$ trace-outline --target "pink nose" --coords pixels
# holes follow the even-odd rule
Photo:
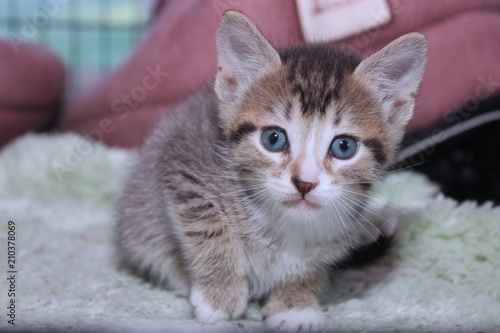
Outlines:
[[[298,191],[304,195],[308,193],[312,190],[317,187],[317,183],[306,182],[302,181],[297,177],[292,177],[292,181],[293,183],[296,187]]]

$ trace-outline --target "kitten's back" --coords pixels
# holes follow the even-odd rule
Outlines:
[[[131,173],[121,198],[117,203],[116,212],[117,227],[115,240],[117,247],[116,258],[120,266],[163,286],[180,291],[185,294],[189,291],[187,274],[179,254],[178,239],[175,235],[174,224],[166,218],[170,204],[184,204],[187,198],[198,195],[205,185],[216,177],[220,177],[221,182],[213,182],[223,188],[225,178],[220,176],[226,171],[225,165],[224,150],[221,145],[217,114],[217,100],[212,87],[205,87],[195,93],[168,114],[164,115],[147,138],[138,156],[138,160]],[[165,187],[176,191],[176,197],[165,200]]]

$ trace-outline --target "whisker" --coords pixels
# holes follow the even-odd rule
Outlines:
[[[386,205],[399,211],[403,213],[405,213],[405,210],[400,207],[397,206],[374,196],[366,194],[356,191],[350,190],[343,188],[342,187],[341,191],[361,196],[370,200],[373,200],[378,202],[384,205]]]
[[[364,224],[359,221],[357,217],[352,214],[352,213],[348,211],[348,212],[353,218],[353,220],[351,220],[351,224],[354,220],[355,221],[372,237],[375,242],[376,242],[379,240],[373,236],[364,225]],[[364,218],[364,219],[380,233],[380,230],[364,216],[361,214],[358,215]],[[340,196],[339,199],[340,201],[349,206],[350,205],[343,200],[348,198]],[[359,238],[359,232],[357,235],[358,235]]]
[[[349,231],[339,211],[335,204],[331,202],[329,202],[329,206],[333,207],[335,210],[335,212],[332,208],[332,213],[337,213],[338,219],[337,221],[342,223],[341,225],[339,222],[339,224],[342,234],[343,237],[348,239],[351,245],[352,248],[353,246],[352,240],[350,236]],[[345,233],[344,235],[344,231],[345,229]]]

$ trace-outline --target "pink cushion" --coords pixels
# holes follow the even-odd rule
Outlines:
[[[109,144],[131,147],[139,145],[144,135],[157,119],[191,91],[206,82],[212,82],[216,69],[215,33],[222,11],[232,5],[232,1],[193,1],[170,0],[159,3],[157,14],[148,34],[130,58],[117,70],[91,89],[78,96],[72,101],[61,120],[61,129],[81,131],[98,128],[99,121],[106,118],[114,125],[114,129],[103,134],[103,141]],[[429,39],[429,64],[417,99],[416,114],[408,128],[411,131],[427,126],[469,99],[475,99],[476,89],[484,81],[500,82],[500,63],[494,59],[500,52],[500,3],[496,0],[436,0],[403,1],[390,1],[393,18],[389,24],[379,29],[363,33],[338,43],[365,56],[380,48],[401,34],[413,31],[422,31]],[[271,1],[254,0],[233,2],[235,6],[253,19],[274,46],[283,47],[293,43],[303,43],[294,0]],[[153,89],[148,77],[153,68],[164,74]],[[500,91],[499,84],[490,83],[486,89],[489,94]],[[145,90],[145,78],[150,83]]]
[[[18,44],[8,41],[0,40],[0,147],[15,137],[27,131],[36,131],[45,129],[54,118],[60,106],[64,89],[65,71],[62,62],[54,55],[42,47],[32,45]]]

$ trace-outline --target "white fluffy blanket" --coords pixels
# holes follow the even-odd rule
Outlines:
[[[77,135],[28,135],[18,140],[0,152],[0,258],[1,280],[0,329],[60,329],[64,331],[97,328],[120,330],[184,332],[201,331],[226,331],[249,332],[263,329],[257,304],[251,304],[245,318],[237,321],[203,326],[193,320],[189,302],[171,292],[155,288],[135,277],[116,271],[111,263],[112,245],[112,208],[134,156],[132,152],[90,144]],[[447,332],[451,331],[484,332],[500,331],[500,208],[487,204],[479,207],[473,202],[457,203],[436,193],[436,188],[420,175],[410,172],[392,173],[378,190],[376,199],[400,207],[402,221],[393,247],[384,257],[361,269],[343,270],[334,275],[330,288],[323,296],[328,325],[327,331],[387,332],[418,331]],[[8,289],[12,287],[7,279],[7,236],[9,219],[16,222],[16,262],[15,297],[8,297]],[[15,326],[9,325],[6,308],[11,299],[15,299]]]

